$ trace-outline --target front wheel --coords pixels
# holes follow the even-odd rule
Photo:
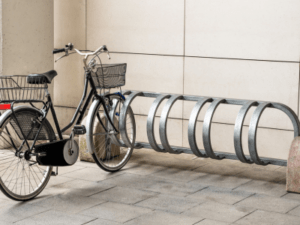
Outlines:
[[[122,97],[116,94],[110,96],[111,101],[103,106],[99,100],[94,101],[88,116],[87,127],[87,145],[90,151],[92,151],[92,157],[99,167],[106,171],[111,172],[115,172],[119,170],[124,167],[130,158],[133,151],[133,147],[127,147],[124,143],[120,134],[115,132],[112,126],[109,122],[107,117],[109,116],[115,127],[119,132],[119,123],[120,113],[123,106],[124,100]],[[136,129],[134,115],[130,107],[126,116],[126,127],[125,131],[128,138],[133,146],[135,142],[136,133]],[[106,107],[109,115],[105,115],[103,107]]]

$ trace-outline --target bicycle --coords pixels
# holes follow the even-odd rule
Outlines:
[[[47,86],[57,74],[54,70],[41,74],[31,74],[27,76],[20,75],[0,77],[0,110],[7,110],[0,116],[0,190],[8,197],[14,200],[23,201],[30,200],[42,192],[51,177],[58,174],[58,167],[74,165],[78,159],[79,153],[79,147],[74,139],[75,135],[86,135],[88,150],[99,167],[108,172],[115,172],[121,169],[127,163],[131,156],[135,141],[136,131],[134,115],[131,107],[125,116],[125,123],[122,125],[119,119],[125,99],[121,92],[110,93],[111,88],[120,88],[125,85],[125,77],[127,64],[102,64],[99,54],[106,53],[110,59],[108,48],[104,45],[93,52],[88,50],[79,50],[74,48],[73,44],[70,43],[63,48],[53,50],[53,54],[64,52],[63,56],[59,57],[55,62],[69,55],[76,53],[84,57],[83,60],[85,73],[84,92],[71,121],[65,128],[61,130]],[[46,117],[50,110],[52,115],[57,134]],[[69,139],[63,139],[62,133],[73,126]],[[91,102],[87,117],[86,127],[80,124]],[[13,106],[18,103],[27,103],[27,105]],[[125,144],[123,140],[124,134],[127,139]],[[91,88],[88,95],[86,95],[89,87]],[[56,173],[52,170],[56,166]],[[35,105],[42,104],[41,108]]]

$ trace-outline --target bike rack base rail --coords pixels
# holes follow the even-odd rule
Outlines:
[[[177,154],[183,153],[194,154],[199,157],[211,158],[219,160],[226,159],[240,160],[241,162],[250,164],[254,163],[260,165],[266,165],[270,164],[283,166],[287,166],[287,161],[279,159],[259,157],[257,150],[257,130],[260,118],[263,112],[267,108],[274,108],[283,111],[291,120],[294,130],[294,137],[300,136],[300,123],[298,118],[294,111],[284,104],[272,102],[223,98],[170,94],[135,91],[122,91],[123,95],[127,95],[122,111],[126,113],[130,105],[137,96],[155,98],[150,108],[147,120],[147,134],[149,143],[140,142],[136,142],[134,148],[142,148],[153,149],[158,152]],[[213,116],[217,108],[221,104],[240,105],[242,106],[236,118],[234,130],[234,141],[235,153],[216,152],[212,149],[210,133]],[[192,101],[196,102],[189,119],[188,131],[188,137],[190,148],[171,146],[168,141],[167,134],[167,120],[172,107],[177,100]],[[206,112],[203,123],[203,137],[204,150],[198,149],[195,136],[197,119],[200,112],[205,103],[211,103]],[[252,115],[249,127],[248,136],[248,144],[250,156],[246,156],[243,151],[242,143],[241,139],[244,120],[249,110],[253,106],[257,107]],[[162,145],[157,144],[154,134],[154,121],[157,110],[161,103],[164,99],[168,99],[161,113],[159,127],[159,134]],[[126,127],[125,115],[127,115],[122,113],[120,117],[120,127]],[[122,134],[125,143],[130,144],[130,140],[126,140],[126,135]]]

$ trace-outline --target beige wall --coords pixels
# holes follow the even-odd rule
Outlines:
[[[299,79],[300,37],[300,2],[296,0],[227,0],[154,0],[150,1],[128,0],[96,0],[72,1],[73,5],[66,10],[68,15],[64,15],[63,6],[55,8],[55,35],[63,40],[60,44],[64,44],[74,38],[79,44],[81,39],[88,49],[95,49],[105,43],[112,52],[112,62],[128,62],[128,69],[125,89],[193,95],[281,102],[289,106],[299,115]],[[260,155],[286,159],[293,136],[291,123],[285,114],[268,108],[262,116],[258,133],[258,150]],[[236,106],[220,105],[214,117],[212,131],[212,143],[215,150],[233,152],[233,125],[240,107]],[[171,145],[188,146],[187,137],[187,123],[194,103],[178,101],[173,107],[168,125],[169,141]],[[138,140],[146,141],[146,116],[154,99],[138,98],[133,104],[138,126]],[[73,107],[80,98],[78,94],[82,87],[82,77],[73,75],[76,88],[71,85],[68,89],[55,86],[55,93],[75,96],[69,101],[61,99],[59,105]],[[205,108],[200,116],[197,134],[199,147],[202,145],[201,134],[202,124]],[[59,14],[68,25],[64,34],[57,27]],[[247,125],[254,110],[253,108],[246,119],[244,137],[244,148],[247,152]],[[54,4],[67,4],[70,0],[56,0]],[[66,71],[65,76],[71,76],[71,72]],[[80,20],[86,16],[86,24]],[[76,32],[71,29],[76,24]]]
[[[1,26],[1,74],[6,75],[20,75],[34,73],[41,73],[53,69],[53,58],[52,54],[53,46],[53,34],[54,30],[53,25],[53,0],[25,0],[1,0],[2,19]],[[49,88],[51,92],[52,86]]]
[[[82,59],[79,55],[75,54],[58,61],[54,66],[55,70],[58,72],[58,77],[54,80],[54,85],[55,99],[54,97],[55,108],[61,128],[65,126],[70,122],[81,97],[83,90],[84,73]],[[77,49],[86,49],[86,38],[85,34],[86,14],[85,15],[86,9],[85,0],[54,0],[54,44],[55,48],[62,48],[71,41]],[[63,54],[58,54],[53,56],[56,59]]]

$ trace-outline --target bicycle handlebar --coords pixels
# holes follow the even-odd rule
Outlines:
[[[88,57],[86,56],[90,56],[95,55],[103,50],[103,52],[108,52],[108,50],[106,46],[107,45],[102,45],[104,46],[99,47],[96,51],[87,53],[84,53],[77,49],[73,49],[79,54]]]
[[[110,59],[109,51],[108,50],[106,46],[107,45],[104,45],[100,47],[95,51],[94,52],[82,53],[84,52],[77,49],[73,48],[74,47],[72,43],[68,43],[70,44],[66,45],[66,48],[56,49],[53,50],[53,54],[56,54],[61,52],[65,52],[65,54],[54,61],[56,62],[60,59],[65,57],[69,55],[69,51],[73,50],[76,52],[71,52],[70,54],[78,53],[80,55],[85,56],[83,60],[85,66],[87,69],[87,65],[86,63],[87,59],[89,56],[93,56],[103,52],[107,52],[108,58]]]
[[[65,52],[65,48],[60,48],[62,49],[55,49],[53,50],[53,54],[56,54],[61,52]]]

